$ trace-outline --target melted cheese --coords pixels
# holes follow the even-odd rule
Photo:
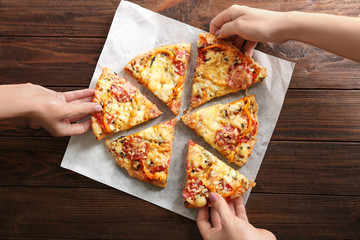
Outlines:
[[[235,149],[225,149],[216,142],[216,133],[224,128],[224,126],[229,126],[240,129],[239,130],[242,135],[248,127],[248,123],[249,119],[242,113],[245,106],[244,99],[239,100],[228,104],[219,104],[209,107],[200,109],[193,113],[187,114],[181,118],[184,123],[190,127],[207,142],[215,148],[231,162],[234,162],[241,167],[248,159],[256,142],[255,137],[252,133],[255,126],[251,126],[250,132],[246,134],[246,137],[251,139],[244,141],[239,141],[235,147]],[[253,120],[257,123],[257,118],[256,114],[257,110],[257,105],[255,101],[255,97],[249,97],[253,103],[254,107],[249,108]],[[196,122],[192,120],[196,118]]]
[[[151,67],[146,66],[142,69],[140,77],[145,81],[146,85],[150,90],[154,92],[155,95],[165,102],[168,102],[169,98],[173,94],[173,89],[178,81],[179,75],[175,73],[174,65],[172,63],[172,59],[166,55],[162,54],[158,54],[152,62]]]
[[[152,103],[147,99],[130,83],[124,78],[120,78],[113,72],[110,69],[104,68],[103,73],[97,81],[96,93],[94,101],[98,102],[99,104],[103,106],[103,113],[105,116],[101,120],[105,127],[104,130],[93,116],[93,130],[98,139],[113,133],[128,129],[138,124],[160,115],[161,111]],[[119,85],[119,87],[127,86],[136,90],[134,94],[132,94],[130,100],[125,102],[119,102],[112,93],[111,88],[115,78]]]
[[[110,150],[116,157],[118,165],[126,169],[130,175],[138,178],[142,180],[146,179],[156,185],[161,186],[165,186],[167,180],[169,163],[171,156],[172,142],[174,138],[174,127],[176,119],[166,122],[146,129],[135,134],[112,141],[107,141],[107,144]],[[135,137],[135,136],[139,137],[143,140],[138,143],[139,148],[144,147],[146,143],[148,147],[144,159],[132,161],[128,157],[123,151],[123,145],[126,141],[128,139]],[[155,183],[147,178],[145,172],[141,166],[142,164],[150,174],[153,174]],[[151,169],[155,169],[160,167],[165,168],[161,171],[155,173],[151,173]]]
[[[234,198],[244,193],[248,189],[253,186],[249,182],[244,176],[227,165],[213,155],[198,144],[190,144],[188,153],[187,178],[185,190],[191,194],[186,196],[186,201],[194,207],[202,207],[206,205],[209,192],[214,191],[226,197]]]

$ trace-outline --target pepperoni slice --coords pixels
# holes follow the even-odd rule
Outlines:
[[[173,61],[174,64],[176,68],[176,73],[182,76],[185,74],[186,64],[187,61],[188,63],[189,53],[187,51],[183,50],[177,53]]]
[[[115,81],[111,86],[111,90],[110,90],[113,96],[120,102],[127,102],[131,100],[134,96],[136,92],[137,91],[135,86],[134,86],[126,80],[124,83],[118,82],[120,81]]]
[[[101,112],[96,112],[98,113],[94,113],[94,116],[96,120],[102,129],[105,129],[105,124],[104,126],[103,118],[104,114]]]
[[[224,127],[216,132],[216,143],[225,150],[231,150],[235,148],[240,141],[240,136],[241,136],[240,132],[241,132],[239,128],[237,128],[230,126],[224,126]]]
[[[234,66],[230,71],[228,79],[229,86],[232,88],[239,88],[244,89],[248,88],[251,84],[251,82],[249,85],[248,81],[250,72],[250,68],[246,65],[242,64],[238,64]]]
[[[149,147],[149,144],[143,140],[140,136],[134,136],[127,139],[126,139],[123,145],[123,151],[128,159],[131,161],[140,160],[145,158]]]

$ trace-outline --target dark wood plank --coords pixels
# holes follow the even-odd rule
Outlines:
[[[0,212],[7,212],[0,215],[0,236],[7,237],[26,236],[36,238],[45,238],[49,237],[56,238],[99,239],[169,239],[169,236],[173,236],[177,239],[201,239],[200,235],[194,222],[169,211],[114,189],[49,188],[32,188],[0,187]]]
[[[273,193],[322,194],[343,195],[353,195],[360,196],[360,180],[358,159],[360,159],[360,143],[345,143],[291,142],[281,142],[273,141],[269,146],[256,180],[257,185],[252,192]],[[96,182],[81,175],[61,168],[60,164],[68,142],[68,138],[38,138],[0,138],[0,185],[5,186],[37,186],[70,187],[109,188],[108,186]]]
[[[291,89],[299,88],[306,89],[360,89],[360,64],[306,44],[294,41],[290,41],[281,45],[273,43],[259,43],[257,49],[268,54],[296,63],[295,67],[289,87]]]
[[[0,210],[7,213],[0,215],[0,236],[19,237],[24,236],[35,238],[50,238],[107,239],[169,239],[169,237],[179,239],[201,239],[195,223],[178,215],[139,199],[112,189],[52,188],[0,187]],[[267,194],[253,193],[250,198],[247,209],[250,220],[255,226],[269,229],[275,233],[279,239],[356,239],[360,232],[359,209],[360,198],[351,196],[302,195],[276,194]]]
[[[269,194],[263,194],[253,193],[250,197],[246,207],[249,219],[249,221],[257,227],[268,229],[274,233],[278,239],[327,239],[357,239],[360,235],[360,201],[359,197],[340,196],[312,195]]]
[[[272,140],[300,140],[323,141],[360,141],[360,91],[355,90],[339,91],[301,90],[288,90],[284,103],[277,125],[273,134]]]
[[[85,187],[110,188],[107,186],[99,183],[81,175],[65,169],[61,168],[60,165],[68,143],[69,138],[0,138],[1,145],[0,150],[1,154],[0,159],[0,185],[46,186],[71,187]]]
[[[354,143],[313,142],[281,142],[271,141],[256,179],[257,186],[251,191],[255,192],[274,193],[322,194],[339,195],[355,195],[360,196],[360,187],[358,183],[360,182],[360,166],[358,162],[360,158],[360,143]]]
[[[91,38],[0,38],[0,50],[2,58],[0,65],[1,84],[14,84],[30,82],[36,84],[47,86],[79,86],[88,87],[99,56],[101,52],[105,39]]]
[[[2,0],[1,3],[0,21],[2,25],[0,36],[60,36],[105,37],[107,33],[114,14],[119,3],[119,0],[110,0],[98,1],[94,0],[64,1],[56,0],[52,1],[40,0],[35,0],[30,2],[17,0],[9,1]],[[159,12],[164,15],[200,28],[204,30],[208,30],[210,20],[217,14],[233,4],[245,4],[249,6],[272,10],[285,11],[298,10],[312,12],[320,12],[345,15],[350,16],[357,16],[360,8],[357,0],[348,0],[339,4],[339,2],[334,0],[322,0],[318,1],[296,0],[278,1],[280,0],[264,1],[246,1],[248,2],[230,0],[218,1],[178,0],[174,1],[142,0],[133,0],[133,2],[153,11]]]
[[[103,37],[107,35],[114,14],[119,3],[119,0],[105,0],[101,1],[91,0],[69,1],[54,0],[54,1],[41,0],[31,1],[7,1],[1,0],[0,17],[1,26],[0,36],[76,36],[99,37]]]

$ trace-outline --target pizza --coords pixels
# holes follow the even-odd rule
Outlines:
[[[193,81],[191,98],[190,99],[190,107],[195,108],[203,104],[216,97],[218,97],[245,89],[262,80],[266,77],[266,68],[262,67],[246,54],[244,55],[241,50],[234,46],[230,43],[216,38],[213,34],[206,33],[199,34],[198,47],[198,53],[196,66]]]
[[[107,139],[106,143],[111,153],[116,157],[116,161],[118,165],[126,170],[130,176],[135,177],[140,180],[147,182],[160,187],[166,187],[168,177],[170,160],[172,151],[172,144],[174,137],[174,131],[176,119],[173,119],[166,122],[146,129],[137,133],[111,141]]]
[[[180,43],[182,44],[169,45],[163,46],[144,53],[139,55],[134,58],[125,66],[124,70],[139,82],[151,91],[168,106],[175,115],[178,115],[180,111],[182,94],[187,70],[191,46],[190,44]]]
[[[233,162],[240,167],[246,163],[253,150],[255,144],[259,125],[257,117],[258,106],[254,95],[250,95],[230,103],[224,104],[218,104],[208,107],[200,109],[192,113],[188,113],[182,116],[181,120],[213,147],[219,151],[229,162]]]
[[[186,171],[187,177],[185,187],[183,191],[183,196],[185,200],[184,205],[188,208],[198,208],[206,206],[210,204],[208,197],[210,192],[216,192],[227,200],[233,199],[242,195],[249,189],[255,186],[254,182],[248,179],[241,174],[224,163],[202,147],[190,139],[188,148],[187,165]]]
[[[91,118],[92,122],[92,128],[97,140],[101,139],[112,134],[125,130],[151,119],[156,118],[163,113],[151,102],[143,95],[140,92],[136,87],[125,78],[119,76],[109,68],[103,68],[102,73],[97,82],[93,102],[100,104],[102,107],[102,112],[93,113]]]

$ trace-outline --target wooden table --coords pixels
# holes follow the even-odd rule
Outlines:
[[[279,239],[360,239],[360,64],[342,58],[302,43],[289,42],[284,44],[259,44],[258,49],[265,52],[297,63],[276,128],[273,135],[247,206],[249,219],[255,226],[268,229],[275,233]],[[195,222],[156,206],[67,170],[59,167],[68,142],[69,138],[53,138],[45,130],[31,130],[23,119],[0,122],[0,239],[201,239]],[[87,88],[106,38],[115,11],[119,0],[81,0],[77,1],[43,0],[22,1],[18,0],[0,0],[0,70],[1,84],[32,82],[59,91]],[[174,1],[138,0],[133,2],[154,11],[202,29],[208,30],[209,22],[217,13],[233,4],[231,0],[215,1],[180,0]],[[241,2],[250,6],[282,11],[296,10],[354,16],[360,14],[360,4],[358,0],[337,1],[333,0],[260,0]]]

